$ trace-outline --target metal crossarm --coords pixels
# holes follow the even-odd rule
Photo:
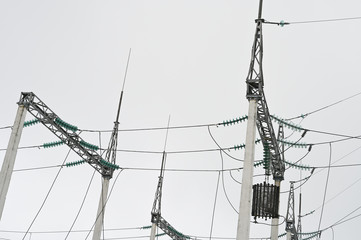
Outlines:
[[[257,120],[256,122],[259,134],[261,138],[263,145],[269,147],[271,155],[271,163],[273,178],[276,180],[284,180],[284,172],[285,168],[284,164],[281,160],[279,147],[277,142],[270,115],[265,96],[263,89],[264,85],[262,62],[263,60],[263,47],[262,24],[264,20],[260,18],[256,20],[257,25],[256,30],[255,37],[252,49],[252,55],[249,72],[246,80],[247,86],[247,97],[249,100],[256,99],[258,103],[257,108]]]
[[[22,92],[20,100],[18,103],[19,105],[23,105],[28,111],[63,142],[66,144],[83,159],[101,174],[106,177],[111,178],[115,169],[108,166],[104,166],[102,157],[94,150],[86,148],[80,144],[85,141],[76,133],[77,129],[74,127],[64,127],[61,123],[61,119],[43,102],[32,92]]]
[[[152,214],[152,222],[156,224],[159,228],[171,238],[175,240],[188,240],[191,238],[179,232],[174,228],[159,214]]]

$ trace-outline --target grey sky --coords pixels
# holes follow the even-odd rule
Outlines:
[[[120,129],[152,127],[165,127],[170,113],[172,126],[215,123],[245,115],[248,107],[245,85],[254,33],[258,1],[211,0],[181,1],[142,0],[94,1],[0,1],[0,50],[1,108],[0,127],[12,125],[21,91],[32,91],[64,120],[83,129],[107,130],[112,129],[126,65],[129,47],[132,51],[120,120]],[[264,25],[264,65],[265,93],[271,113],[286,118],[297,116],[320,108],[361,91],[361,75],[360,20],[324,23],[296,24],[283,27]],[[218,172],[166,172],[163,192],[162,215],[183,234],[207,237],[209,233]],[[119,176],[107,207],[105,229],[148,226],[159,172],[124,170]],[[87,164],[76,167],[63,169],[43,209],[29,232],[69,230],[79,208],[93,171]],[[54,169],[14,172],[0,226],[0,230],[26,231],[40,206],[58,170]],[[280,0],[264,2],[264,18],[269,21],[285,21],[292,22],[360,16],[361,3],[355,0],[337,1],[291,1]],[[356,97],[305,118],[301,125],[306,128],[355,136],[360,135],[358,106],[361,98]],[[361,205],[360,181],[353,186],[325,205],[321,229],[328,227]],[[167,151],[217,148],[206,128],[170,130],[167,145]],[[62,146],[58,148],[18,150],[15,169],[60,165],[64,160],[69,148]],[[214,152],[168,155],[167,167],[179,169],[222,169],[219,151]],[[165,131],[119,133],[119,149],[163,151]],[[237,215],[227,201],[222,188],[219,188],[213,231],[213,236],[236,237]],[[318,208],[322,203],[327,171],[322,171],[311,178],[302,188],[303,214]],[[336,195],[360,178],[360,167],[331,168],[326,201]],[[89,229],[94,222],[100,190],[100,176],[96,174],[87,199],[74,229]],[[162,155],[118,152],[117,162],[121,167],[159,168]],[[223,148],[244,143],[246,127],[244,123],[230,127],[211,127],[211,132]],[[20,146],[32,146],[58,140],[44,126],[37,125],[24,129]],[[329,145],[315,146],[302,163],[312,166],[327,166],[330,156]],[[335,239],[357,239],[361,217],[334,227]],[[332,162],[361,146],[359,139],[332,144]],[[231,203],[238,209],[241,186],[224,172],[224,185]],[[150,230],[130,230],[126,231],[105,231],[105,239],[149,235]],[[315,213],[303,219],[303,232],[316,232],[320,217],[319,208]],[[309,143],[326,142],[340,138],[309,132],[301,141]],[[251,237],[269,237],[270,229],[267,225],[251,224]],[[299,170],[289,169],[282,184],[282,191],[289,190],[289,181],[300,179]],[[289,149],[285,158],[292,163],[306,154],[307,149]],[[335,164],[360,163],[360,152],[356,151]],[[33,234],[31,239],[64,239],[66,234]],[[10,133],[9,129],[0,131],[0,149],[6,148]],[[224,155],[224,168],[242,167],[241,163]],[[91,143],[99,144],[99,134],[83,132],[82,136]],[[22,239],[24,234],[0,232],[0,239]],[[282,194],[280,215],[286,216],[287,194]],[[100,138],[102,147],[108,146],[109,134],[104,132]],[[85,239],[86,233],[71,233],[68,239]],[[228,153],[243,160],[243,150]],[[322,239],[332,239],[332,230],[322,233]],[[256,159],[262,158],[262,147],[256,146]],[[76,161],[80,158],[71,152],[67,162]],[[242,172],[234,171],[233,176],[240,181]],[[291,135],[290,140],[297,141],[301,134]],[[255,177],[254,183],[262,182],[265,177]],[[0,164],[6,153],[0,150]],[[263,174],[262,168],[256,168],[256,174]],[[301,176],[306,177],[310,172],[303,172]],[[284,232],[284,223],[280,228],[280,233]],[[298,189],[295,201],[298,207]],[[26,120],[34,119],[29,113]],[[293,133],[287,129],[286,135]]]

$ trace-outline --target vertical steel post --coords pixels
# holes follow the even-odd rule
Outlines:
[[[100,240],[102,228],[103,228],[105,211],[105,206],[107,202],[107,198],[109,186],[109,182],[110,178],[102,177],[102,191],[101,196],[99,202],[96,218],[97,216],[93,235],[92,240]]]
[[[253,174],[255,150],[256,118],[257,120],[257,100],[252,98],[249,102],[248,120],[247,124],[246,141],[244,164],[242,179],[241,195],[239,211],[237,230],[237,240],[249,240],[250,228],[251,212],[252,196]]]
[[[24,124],[26,113],[26,109],[23,105],[19,105],[17,113],[11,134],[6,152],[1,170],[0,175],[0,221],[2,215],[5,203],[6,197],[8,191],[11,178],[15,162],[16,155],[22,132]]]

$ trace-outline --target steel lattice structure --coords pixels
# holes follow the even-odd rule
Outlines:
[[[179,232],[166,221],[161,215],[161,206],[162,190],[164,175],[164,171],[166,160],[166,154],[167,153],[163,152],[161,170],[160,175],[158,179],[158,183],[156,191],[155,198],[153,205],[153,207],[151,213],[151,222],[155,224],[158,227],[171,238],[175,240],[185,240],[190,239],[189,237]]]
[[[80,144],[81,142],[85,142],[79,135],[75,129],[69,129],[59,124],[60,119],[58,115],[56,114],[42,101],[32,92],[22,92],[20,100],[18,103],[19,105],[23,105],[28,111],[63,142],[67,145],[76,153],[89,164],[100,173],[101,173],[103,177],[111,178],[115,169],[105,165],[104,163],[107,163],[95,150],[89,149]]]
[[[257,120],[256,122],[259,134],[262,140],[263,146],[269,146],[271,155],[271,163],[273,178],[276,180],[283,180],[285,168],[284,164],[281,160],[279,147],[277,142],[275,132],[272,123],[263,88],[264,87],[263,70],[262,64],[263,60],[263,45],[262,24],[264,23],[264,19],[260,19],[261,13],[259,12],[259,18],[255,20],[257,24],[256,28],[255,37],[252,49],[252,56],[249,70],[246,81],[247,87],[247,99],[255,99],[258,101],[257,110]],[[260,6],[260,12],[263,6]]]
[[[294,184],[292,181],[290,185],[290,190],[289,195],[287,212],[286,219],[286,231],[291,233],[291,240],[298,240],[298,237],[295,224],[295,220],[294,203]]]

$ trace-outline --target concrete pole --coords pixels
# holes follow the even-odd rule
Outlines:
[[[4,159],[0,174],[0,221],[2,215],[5,203],[6,197],[8,191],[11,178],[15,162],[16,155],[22,132],[24,124],[26,114],[26,110],[23,105],[19,105],[10,138]]]
[[[252,197],[253,175],[255,149],[256,120],[257,116],[257,99],[250,99],[249,102],[248,120],[247,125],[246,140],[246,144],[243,170],[242,181],[241,194],[239,212],[237,231],[237,235],[236,240],[249,240],[250,230],[251,211]]]
[[[101,234],[101,232],[103,228],[105,211],[105,207],[107,202],[107,198],[109,186],[109,178],[104,178],[103,176],[102,181],[102,190],[99,202],[97,215],[95,216],[97,217],[94,229],[93,237],[92,240],[100,240]]]
[[[291,235],[291,231],[287,231],[286,240],[291,240],[292,236]]]
[[[156,230],[157,227],[155,223],[153,223],[152,226],[151,231],[150,240],[155,240]]]
[[[279,218],[272,218],[271,229],[271,240],[278,240],[278,234],[279,222]],[[279,180],[275,180],[275,186],[278,186],[280,188],[281,181]],[[279,203],[278,201],[278,205],[279,207]]]

